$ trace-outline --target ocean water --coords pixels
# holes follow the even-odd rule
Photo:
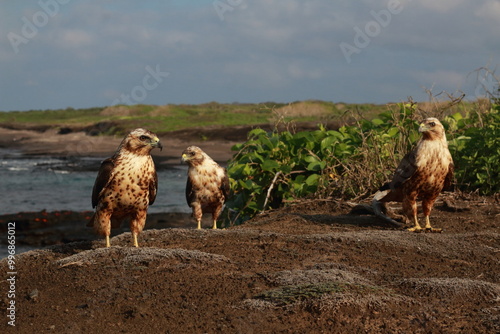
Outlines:
[[[23,155],[19,152],[0,148],[0,189],[1,193],[0,208],[0,214],[12,214],[20,212],[57,211],[65,210],[76,211],[86,211],[93,210],[91,203],[92,188],[97,174],[101,159],[97,158],[81,158],[70,160],[64,158],[44,157],[32,157]],[[148,213],[179,212],[189,213],[190,209],[185,201],[185,190],[187,165],[181,165],[158,170],[159,185],[158,193],[154,204],[149,207]],[[0,260],[8,255],[6,239],[0,242]],[[16,255],[39,247],[16,245]]]
[[[93,158],[82,158],[70,160],[62,158],[46,157],[33,157],[25,156],[16,151],[0,149],[0,189],[2,193],[0,204],[0,214],[6,214],[44,210],[51,211],[65,210],[80,211],[93,210],[91,203],[92,189],[101,159]],[[185,201],[185,189],[187,166],[179,165],[171,168],[158,170],[159,186],[157,197],[155,203],[149,207],[148,212],[154,213],[169,212],[191,212]]]

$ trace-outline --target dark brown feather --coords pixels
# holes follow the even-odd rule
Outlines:
[[[448,172],[445,178],[444,183],[443,190],[446,191],[453,191],[454,179],[454,165],[452,162],[449,166]]]
[[[99,195],[103,189],[104,189],[111,178],[112,172],[114,166],[113,158],[108,158],[101,163],[99,171],[93,187],[92,198],[92,207],[95,208],[99,202]]]
[[[225,199],[228,199],[230,191],[230,185],[229,180],[226,169],[224,169],[225,174],[223,179],[222,180],[221,186],[220,188]]]
[[[412,150],[405,155],[398,166],[389,185],[391,189],[395,189],[399,188],[414,175],[417,169],[416,160],[416,151]]]
[[[191,179],[188,175],[186,186],[185,193],[187,204],[190,205],[196,198],[195,194],[193,191],[193,185],[191,181]]]
[[[152,205],[154,202],[156,198],[158,186],[158,177],[155,169],[153,176],[153,180],[150,182],[149,187],[149,205]]]

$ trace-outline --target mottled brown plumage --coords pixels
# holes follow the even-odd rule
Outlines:
[[[438,229],[433,229],[429,220],[429,216],[435,201],[442,190],[450,186],[453,179],[454,167],[452,158],[449,151],[444,128],[437,118],[427,118],[420,125],[419,130],[422,134],[422,137],[414,149],[405,156],[400,163],[391,181],[383,185],[375,195],[373,201],[373,207],[377,215],[382,216],[381,207],[383,202],[402,202],[404,213],[408,220],[412,220],[415,225],[408,230],[418,232],[422,230],[417,220],[417,199],[422,199],[422,208],[426,222],[425,229],[429,231],[442,231]]]
[[[142,128],[138,128],[129,133],[123,140],[114,155],[102,162],[92,191],[92,205],[96,210],[88,225],[93,226],[97,233],[106,237],[106,246],[110,247],[109,238],[111,228],[119,227],[124,219],[129,218],[134,245],[138,248],[137,235],[143,230],[146,220],[148,206],[154,203],[157,194],[158,180],[153,160],[150,153],[154,147],[163,148],[156,134]]]
[[[197,222],[197,228],[201,229],[201,221],[203,213],[212,213],[213,224],[212,229],[217,229],[216,222],[222,210],[224,204],[229,194],[229,181],[226,170],[220,166],[197,146],[190,146],[183,151],[181,159],[189,165],[187,178],[186,191],[186,199],[188,204],[192,209],[192,213]]]

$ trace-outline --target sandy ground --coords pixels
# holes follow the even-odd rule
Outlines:
[[[139,236],[140,249],[131,247],[131,233],[121,233],[111,239],[112,248],[104,248],[104,240],[74,242],[20,254],[14,258],[15,281],[0,280],[1,291],[0,308],[5,311],[14,299],[15,328],[8,325],[9,318],[3,316],[0,322],[0,333],[298,333],[500,333],[500,237],[498,229],[500,218],[499,203],[491,199],[463,199],[449,195],[458,205],[445,205],[440,200],[432,216],[435,226],[444,228],[444,233],[412,233],[402,229],[394,229],[370,215],[350,214],[350,204],[333,201],[312,201],[265,213],[240,226],[219,230],[184,228],[149,229]],[[0,271],[5,273],[12,271],[7,259],[0,261]],[[14,298],[7,297],[9,289],[16,292]]]

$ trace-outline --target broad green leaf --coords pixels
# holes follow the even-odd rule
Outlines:
[[[317,186],[320,175],[318,174],[311,174],[310,177],[309,175],[305,181],[306,184],[310,186],[315,185]]]
[[[394,137],[399,134],[399,129],[396,127],[392,127],[392,129],[391,127],[387,133],[388,136],[390,137]]]
[[[334,144],[338,142],[338,138],[333,136],[328,136],[322,140],[320,145],[321,149],[321,151],[325,152],[326,151],[332,152]]]
[[[274,160],[266,159],[268,160],[264,160],[264,161],[261,165],[262,170],[272,172],[280,168],[280,164]]]
[[[262,135],[266,135],[267,134],[265,130],[258,128],[254,129],[252,129],[248,134],[248,138],[257,137]]]

